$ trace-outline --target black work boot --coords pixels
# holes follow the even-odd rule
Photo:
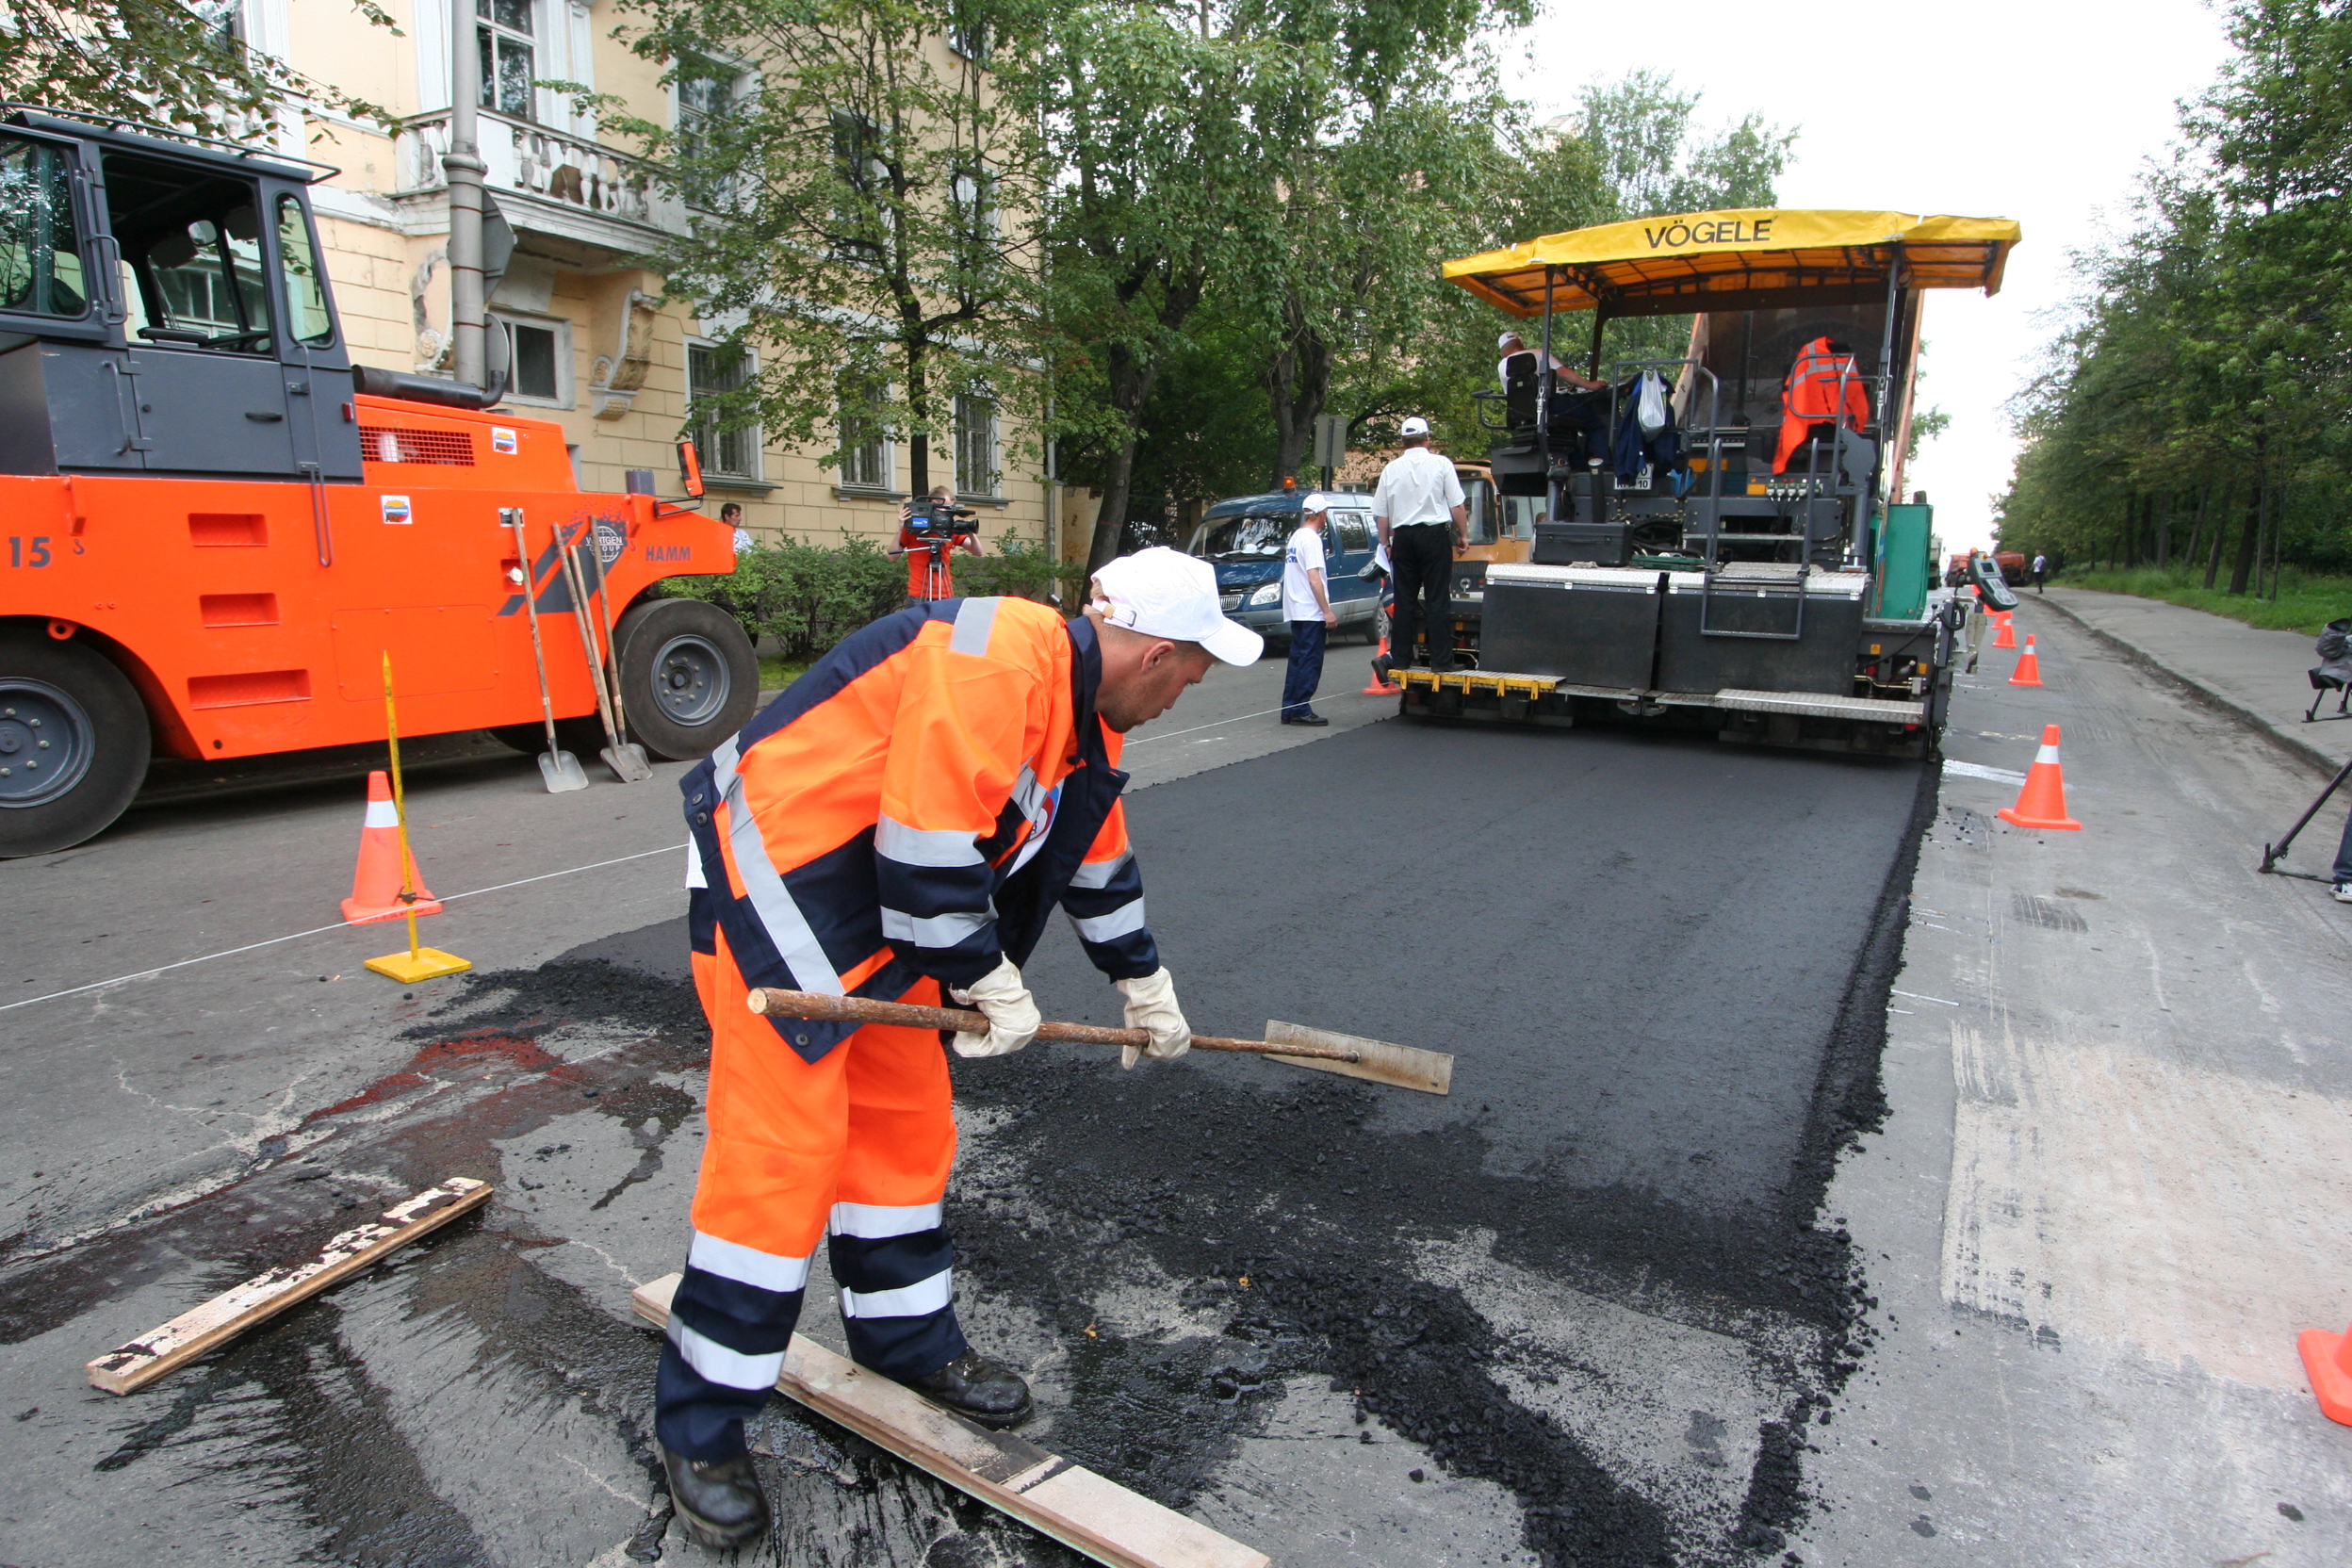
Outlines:
[[[771,1519],[768,1503],[748,1453],[715,1462],[693,1462],[662,1446],[661,1451],[673,1505],[691,1540],[714,1550],[733,1548],[754,1541],[767,1529]]]
[[[1010,1368],[969,1350],[942,1368],[924,1377],[901,1380],[904,1385],[987,1428],[1001,1429],[1017,1425],[1031,1413],[1032,1403],[1027,1382]]]

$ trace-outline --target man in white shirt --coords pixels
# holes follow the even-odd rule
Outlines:
[[[1466,549],[1466,499],[1451,461],[1430,449],[1428,420],[1413,416],[1399,429],[1405,449],[1383,468],[1372,504],[1380,540],[1391,559],[1395,594],[1392,654],[1373,662],[1384,684],[1392,663],[1413,663],[1424,614],[1429,622],[1427,662],[1435,670],[1449,670],[1454,664],[1449,590],[1451,563],[1458,533]]]
[[[2037,593],[2042,591],[2047,572],[2047,556],[2037,551],[2033,560],[2032,566],[2032,575]]]
[[[1327,523],[1329,499],[1320,493],[1308,495],[1301,503],[1301,525],[1287,541],[1282,580],[1283,613],[1291,630],[1281,723],[1320,727],[1328,725],[1328,719],[1314,712],[1310,703],[1321,678],[1326,630],[1336,625],[1336,614],[1329,598],[1323,532]]]

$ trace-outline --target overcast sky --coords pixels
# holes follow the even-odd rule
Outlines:
[[[2067,254],[2128,220],[2135,173],[2175,138],[2175,102],[2202,90],[2228,52],[2217,15],[2196,0],[1994,0],[1920,10],[1845,0],[1799,8],[1687,0],[1649,8],[1553,3],[1509,68],[1511,88],[1545,116],[1569,109],[1581,84],[1642,68],[1671,73],[1680,87],[1702,93],[1697,120],[1713,127],[1752,109],[1800,133],[1779,188],[1781,205],[2011,217],[2024,229],[1999,296],[1937,291],[1926,305],[1923,400],[1952,415],[1951,430],[1923,448],[1905,486],[1928,490],[1947,547],[1961,549],[1989,538],[1989,498],[2005,489],[2016,449],[2001,404],[2020,384],[2049,332],[2048,313],[2073,291]]]

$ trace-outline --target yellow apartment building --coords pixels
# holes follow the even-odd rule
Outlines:
[[[486,189],[516,236],[516,250],[486,306],[512,337],[514,376],[503,406],[563,424],[582,486],[617,492],[630,466],[673,472],[678,435],[696,434],[713,509],[735,500],[755,537],[833,544],[849,535],[893,537],[906,474],[904,449],[884,435],[837,456],[765,442],[758,432],[688,428],[697,392],[725,390],[711,336],[726,325],[662,299],[662,280],[640,262],[687,214],[638,159],[599,139],[596,118],[534,81],[573,81],[619,99],[638,117],[672,124],[698,110],[698,96],[748,90],[748,80],[696,82],[681,96],[612,35],[617,19],[610,0],[454,0],[467,11],[482,61],[479,136]],[[353,360],[406,372],[449,373],[449,200],[441,160],[447,150],[451,95],[451,0],[385,0],[401,36],[369,24],[344,0],[214,0],[224,23],[305,75],[392,111],[390,130],[313,106],[286,112],[276,131],[279,150],[335,164],[341,172],[313,188],[315,207]],[[951,477],[992,545],[1007,532],[1044,544],[1052,520],[1046,485],[991,402],[972,398],[960,402],[952,437],[933,441],[933,482]]]

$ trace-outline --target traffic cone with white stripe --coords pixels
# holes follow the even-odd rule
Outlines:
[[[2045,727],[2039,751],[2027,775],[2016,806],[1998,809],[1996,816],[2017,826],[2038,829],[2081,830],[2083,825],[2067,815],[2059,750],[2061,727],[2052,723]]]
[[[2335,1422],[2352,1426],[2352,1331],[2341,1334],[2312,1329],[2298,1335],[2298,1352],[2323,1413]]]
[[[1995,639],[1990,645],[1995,648],[2005,649],[2014,648],[2017,645],[2015,639],[2013,624],[2014,612],[1994,611],[1988,613],[1995,624],[1996,631]]]
[[[399,817],[386,773],[378,769],[369,775],[367,811],[351,895],[340,902],[345,922],[355,924],[399,920],[412,913],[421,916],[441,913],[443,906],[424,887],[411,858],[407,865],[408,877],[404,884]],[[401,897],[404,886],[415,890],[414,905]]]
[[[2038,674],[2038,661],[2033,634],[2029,634],[2017,666],[2008,683],[2017,686],[2040,687],[2043,683]]]

